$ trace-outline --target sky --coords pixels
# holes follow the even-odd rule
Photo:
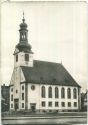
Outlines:
[[[88,80],[87,75],[88,74],[87,67],[87,37],[87,10],[87,6],[85,2],[25,2],[19,3],[21,2],[14,3],[16,2],[10,3],[7,2],[2,4],[1,9],[1,84],[5,84],[9,85],[14,66],[14,58],[13,53],[15,49],[16,44],[19,42],[19,25],[22,21],[23,16],[23,12],[24,10],[24,14],[25,20],[28,26],[28,41],[31,45],[32,46],[32,50],[34,53],[34,59],[47,61],[52,62],[62,63],[62,64],[68,71],[82,88],[82,91],[85,92],[87,88],[87,84]]]

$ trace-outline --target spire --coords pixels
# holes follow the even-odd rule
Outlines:
[[[19,42],[16,47],[17,49],[18,47],[19,51],[23,51],[32,53],[31,48],[32,48],[30,44],[28,42],[28,35],[27,24],[25,23],[24,12],[23,13],[22,24],[21,22],[20,27],[19,34],[20,32],[19,38]]]
[[[24,10],[23,13],[23,19],[22,20],[24,24],[25,21],[24,14]]]

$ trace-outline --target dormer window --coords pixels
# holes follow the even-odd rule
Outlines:
[[[29,61],[29,54],[25,54],[25,61]]]
[[[18,55],[16,55],[16,63],[18,60]]]

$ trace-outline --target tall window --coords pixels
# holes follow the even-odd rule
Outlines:
[[[56,86],[55,88],[55,98],[59,98],[58,97],[59,92],[58,94],[58,88]]]
[[[22,108],[24,108],[24,103],[22,103]]]
[[[22,93],[22,100],[24,100],[24,93]]]
[[[24,85],[22,85],[22,90],[24,90]]]
[[[18,55],[16,55],[16,63],[18,60]]]
[[[76,99],[77,97],[77,91],[75,87],[73,90],[73,98]]]
[[[67,96],[70,100],[71,96],[71,89],[69,87],[67,90]]]
[[[41,94],[42,98],[45,98],[45,87],[43,85],[41,89]]]
[[[61,90],[61,98],[65,98],[65,89],[63,87]]]
[[[11,101],[13,101],[13,95],[11,95]]]
[[[29,61],[29,54],[25,54],[25,61]]]
[[[51,98],[52,98],[52,87],[49,87],[48,90],[48,97]]]
[[[13,108],[13,104],[11,104],[11,108]]]

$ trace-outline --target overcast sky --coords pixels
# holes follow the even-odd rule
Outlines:
[[[54,62],[61,63],[61,60],[64,66],[78,83],[82,87],[82,91],[85,91],[87,87],[87,80],[88,82],[87,73],[87,56],[88,58],[87,51],[87,22],[87,6],[85,2],[77,2],[79,3],[73,2],[53,2],[55,3],[49,2],[36,2],[38,3],[33,2],[30,2],[26,3],[3,3],[1,9],[1,56],[2,66],[1,70],[2,76],[2,84],[4,83],[9,85],[11,77],[12,71],[13,73],[14,62],[13,51],[14,53],[15,46],[19,41],[19,25],[22,21],[22,14],[24,10],[26,23],[28,24],[28,31],[29,29],[28,36],[28,40],[29,42],[32,46],[32,50],[34,53],[34,59],[48,61]]]

